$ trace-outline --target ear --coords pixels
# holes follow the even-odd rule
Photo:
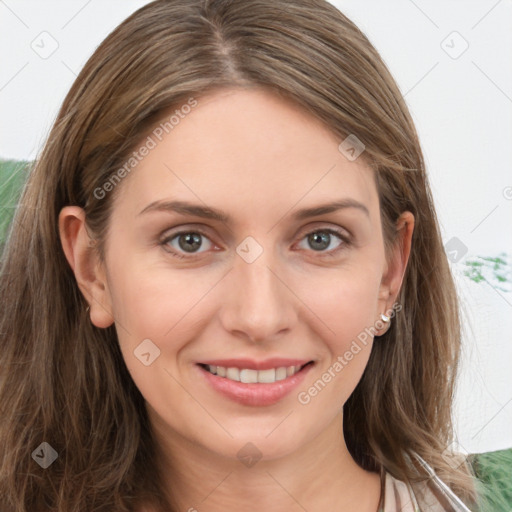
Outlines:
[[[397,238],[393,246],[391,255],[384,271],[379,291],[379,303],[380,311],[384,313],[392,308],[399,293],[409,258],[411,247],[412,236],[414,228],[414,216],[410,211],[406,211],[401,214],[396,223]]]
[[[84,209],[76,206],[66,206],[59,212],[59,231],[61,242],[66,258],[74,273],[78,286],[89,304],[91,321],[96,327],[105,328],[110,326],[114,321],[111,298],[107,283],[105,270],[99,259],[95,246],[95,241],[89,235],[86,228]]]

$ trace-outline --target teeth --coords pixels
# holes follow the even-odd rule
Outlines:
[[[275,374],[275,378],[277,381],[286,379],[287,375],[287,368],[283,367],[279,367],[281,368],[277,368]]]
[[[293,375],[299,371],[301,366],[280,367],[266,370],[242,369],[231,367],[228,368],[214,365],[207,365],[209,372],[217,376],[244,383],[272,383],[283,380]]]
[[[257,370],[247,369],[242,369],[244,370],[240,370],[240,381],[244,383],[257,383],[258,381],[258,372]]]
[[[280,369],[270,369],[266,370],[261,370],[257,372],[257,380],[261,383],[272,383],[279,379],[276,378],[277,371]]]
[[[226,378],[236,381],[240,381],[240,372],[238,368],[227,368],[226,371]]]

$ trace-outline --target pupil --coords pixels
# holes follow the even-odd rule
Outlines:
[[[327,233],[322,233],[319,235],[316,233],[312,235],[310,235],[310,241],[314,242],[313,243],[313,244],[318,242],[323,246],[320,248],[325,249],[329,244],[329,236],[331,236]]]
[[[201,245],[200,235],[196,233],[191,233],[193,234],[188,234],[184,235],[179,238],[180,242],[180,246],[183,250],[188,251],[191,249],[198,249]],[[182,243],[182,242],[185,238],[186,242]]]

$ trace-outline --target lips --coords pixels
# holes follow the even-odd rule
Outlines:
[[[215,391],[228,398],[243,405],[258,406],[264,406],[276,403],[282,399],[303,381],[306,374],[314,364],[314,361],[276,358],[260,361],[235,359],[225,360],[210,360],[196,364],[198,369],[205,380]]]

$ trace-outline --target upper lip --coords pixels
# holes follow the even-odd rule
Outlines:
[[[216,359],[201,361],[197,364],[218,366],[222,367],[231,368],[261,370],[265,370],[274,368],[296,366],[303,366],[313,360],[302,359],[280,358],[272,358],[260,361],[248,359]]]

